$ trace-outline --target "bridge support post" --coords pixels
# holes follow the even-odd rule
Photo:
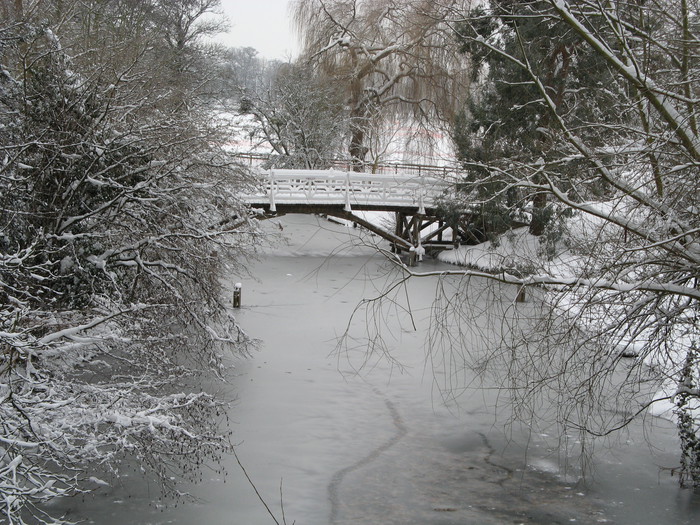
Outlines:
[[[417,246],[420,244],[420,240],[422,221],[422,216],[420,213],[415,215],[412,219],[413,227],[413,231],[411,237],[411,243],[413,246]]]
[[[350,172],[346,172],[345,177],[345,202],[344,211],[351,212],[352,210],[350,199],[350,188],[351,184],[350,177]]]
[[[269,179],[269,210],[272,214],[276,212],[275,193],[275,176],[274,171],[275,170],[271,169]]]
[[[413,267],[417,265],[417,256],[416,249],[412,246],[409,251],[408,258],[408,265],[409,267]]]
[[[405,217],[402,212],[395,212],[395,235],[400,238],[405,238],[404,231],[404,225]],[[398,254],[402,251],[400,246],[396,243],[392,243],[392,252]]]

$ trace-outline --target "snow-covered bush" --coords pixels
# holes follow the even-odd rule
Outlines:
[[[120,32],[102,32],[103,45],[80,24],[92,14],[76,1],[60,29],[69,36],[50,30],[52,9],[40,10],[43,20],[0,21],[0,512],[8,523],[59,523],[43,512],[42,502],[97,486],[92,481],[119,472],[121,460],[129,458],[157,475],[166,494],[176,495],[174,484],[180,474],[196,479],[202,462],[216,460],[229,445],[221,399],[201,388],[223,374],[228,351],[244,351],[248,341],[222,303],[221,276],[226,265],[236,265],[252,248],[256,232],[245,225],[232,231],[228,217],[245,215],[236,197],[247,178],[220,146],[229,140],[209,117],[209,100],[190,88],[184,75],[177,94],[169,89],[172,71],[163,72],[162,55],[148,33],[140,40],[128,34],[129,22],[141,22],[154,14],[144,2],[143,18],[121,18]],[[120,3],[98,3],[100,7],[118,9]]]

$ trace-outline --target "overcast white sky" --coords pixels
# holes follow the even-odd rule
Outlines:
[[[223,35],[215,39],[231,47],[244,47],[249,46],[258,50],[260,55],[265,58],[286,60],[295,56],[297,47],[295,38],[290,27],[289,6],[291,0],[221,0],[222,8],[230,23],[230,31],[228,35]]]

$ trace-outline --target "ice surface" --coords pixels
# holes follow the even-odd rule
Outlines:
[[[424,345],[433,283],[426,278],[410,286],[417,332],[397,310],[385,313],[392,329],[382,333],[403,368],[377,355],[368,355],[362,339],[366,333],[365,316],[348,321],[359,300],[372,297],[385,281],[386,264],[371,248],[356,244],[358,231],[313,217],[287,216],[267,224],[290,239],[274,248],[251,268],[258,280],[231,275],[231,286],[240,281],[245,288],[244,302],[237,319],[264,344],[252,358],[238,363],[228,396],[236,399],[229,411],[239,459],[281,523],[281,500],[288,524],[321,525],[354,523],[444,525],[523,523],[612,523],[622,524],[695,523],[700,516],[698,501],[676,487],[676,481],[656,468],[678,462],[673,426],[663,420],[656,424],[655,444],[661,449],[651,452],[640,428],[632,426],[622,442],[600,456],[595,465],[596,476],[585,490],[555,471],[562,454],[557,439],[540,433],[529,436],[518,428],[506,435],[494,422],[494,392],[476,389],[461,399],[460,406],[445,407],[433,389],[433,372],[424,366]],[[57,505],[72,518],[85,517],[104,525],[131,523],[273,524],[232,456],[225,459],[227,477],[205,469],[203,482],[189,489],[199,500],[178,507],[157,500],[157,489],[136,475],[125,476],[81,500],[66,500]],[[336,353],[337,338],[349,325],[353,339],[344,352]],[[448,268],[444,264],[426,259],[423,269]]]

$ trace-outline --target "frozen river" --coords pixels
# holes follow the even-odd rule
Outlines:
[[[337,337],[346,331],[354,307],[363,299],[373,297],[385,281],[386,263],[369,248],[347,248],[356,231],[309,216],[288,216],[268,225],[283,232],[290,240],[256,262],[252,271],[258,280],[238,277],[243,283],[243,306],[237,318],[250,334],[263,342],[258,353],[237,365],[229,396],[235,397],[230,413],[238,457],[279,522],[283,523],[281,500],[288,525],[392,524],[441,525],[543,523],[691,524],[700,522],[700,496],[677,488],[676,481],[658,467],[675,466],[678,458],[673,426],[662,419],[654,422],[652,451],[641,427],[634,427],[615,445],[596,456],[594,477],[585,483],[558,475],[556,465],[561,456],[555,436],[529,434],[495,424],[495,398],[488,391],[475,390],[461,397],[458,406],[444,407],[433,387],[433,373],[424,367],[424,344],[434,283],[427,279],[411,282],[409,290],[417,330],[413,330],[401,310],[384,310],[383,337],[399,364],[367,355],[363,339],[368,319],[360,315],[349,327],[352,338],[345,352],[336,353]],[[198,500],[173,507],[157,504],[157,489],[137,477],[123,479],[121,485],[54,506],[73,518],[100,524],[143,524],[260,525],[273,523],[233,457],[226,458],[227,477],[205,470],[202,483],[190,489]],[[440,263],[426,261],[423,268],[441,268]]]

